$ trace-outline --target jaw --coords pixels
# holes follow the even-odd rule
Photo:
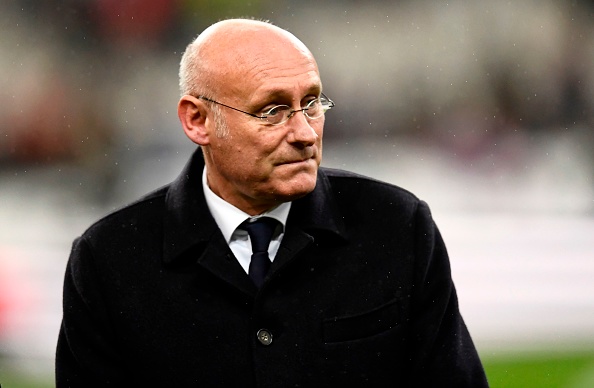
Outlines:
[[[244,197],[245,203],[243,208],[236,206],[252,215],[259,214],[285,202],[289,202],[300,198],[312,192],[315,188],[317,180],[317,164],[313,160],[306,168],[292,164],[288,165],[277,166],[277,170],[280,166],[282,171],[275,171],[266,182],[264,182],[256,188],[249,194]],[[244,209],[249,208],[251,212]],[[295,171],[286,171],[288,170],[297,170]]]
[[[313,191],[316,185],[318,168],[321,157],[319,152],[309,159],[294,162],[273,165],[248,167],[241,163],[236,164],[232,163],[231,171],[224,171],[228,173],[224,175],[222,170],[217,168],[217,164],[210,154],[205,156],[207,167],[207,177],[209,186],[213,192],[224,200],[250,215],[260,214],[284,202],[288,202],[302,197]],[[266,163],[266,159],[254,162]]]
[[[283,164],[274,167],[270,182],[273,189],[277,192],[279,196],[285,196],[289,198],[297,196],[302,196],[312,191],[315,187],[317,178],[318,162],[314,159],[306,159],[308,160],[298,162]]]

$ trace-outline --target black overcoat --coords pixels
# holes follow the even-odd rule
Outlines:
[[[351,173],[322,167],[314,192],[292,203],[283,241],[262,289],[256,289],[232,253],[206,206],[201,181],[204,160],[198,150],[175,182],[96,222],[74,244],[65,275],[63,320],[57,347],[56,376],[58,388],[65,387],[328,387],[481,387],[487,385],[481,363],[459,311],[446,249],[426,204],[399,187]]]

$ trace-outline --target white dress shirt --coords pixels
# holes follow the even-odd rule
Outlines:
[[[246,273],[248,274],[252,251],[251,244],[247,231],[238,228],[238,226],[248,219],[256,219],[263,216],[271,217],[277,220],[281,223],[282,227],[280,231],[274,234],[268,250],[272,262],[277,253],[284,234],[285,227],[292,202],[283,203],[272,209],[266,212],[256,216],[251,216],[221,198],[212,191],[209,187],[207,181],[206,166],[202,175],[202,184],[207,206],[221,231],[225,239],[233,253]]]

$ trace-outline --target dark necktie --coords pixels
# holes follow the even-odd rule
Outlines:
[[[271,263],[268,253],[268,248],[272,238],[275,229],[278,224],[278,221],[269,217],[263,217],[251,222],[244,222],[243,227],[249,234],[252,246],[252,254],[249,269],[249,276],[259,289],[262,285]]]

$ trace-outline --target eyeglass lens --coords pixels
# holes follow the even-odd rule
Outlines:
[[[307,118],[312,119],[320,118],[330,106],[327,100],[319,98],[311,101],[301,110],[294,111],[288,106],[284,105],[278,106],[272,109],[265,114],[265,120],[272,124],[280,124],[285,122],[296,112],[302,111]]]

